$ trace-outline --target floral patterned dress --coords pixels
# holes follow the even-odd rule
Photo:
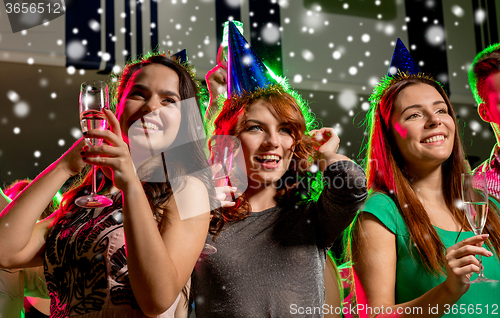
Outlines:
[[[90,318],[104,317],[109,318],[117,318],[146,317],[140,309],[136,301],[129,281],[125,245],[122,209],[119,203],[104,209],[81,209],[60,219],[48,235],[47,240],[44,261],[44,270],[51,301],[51,318],[75,317]],[[172,317],[179,301],[180,295],[172,306],[158,318]]]

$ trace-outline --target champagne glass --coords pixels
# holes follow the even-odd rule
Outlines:
[[[104,109],[109,109],[109,95],[107,85],[101,81],[87,81],[81,84],[79,103],[79,108],[82,131],[86,132],[93,129],[106,129],[107,121],[105,114],[103,112]],[[96,167],[92,166],[93,179],[92,186],[92,194],[80,197],[75,200],[75,204],[78,206],[88,208],[93,208],[106,207],[112,205],[113,201],[109,198],[103,195],[96,194]],[[97,146],[103,143],[101,138],[86,138],[86,141],[89,147]]]
[[[487,219],[488,209],[488,194],[486,174],[481,172],[462,173],[462,190],[463,206],[466,216],[475,235],[481,235]],[[481,255],[478,255],[478,259],[480,264],[480,273],[476,279],[468,282],[469,284],[485,282],[499,282],[496,280],[491,280],[484,276]]]
[[[216,167],[218,165],[222,165],[219,171],[215,172],[212,178],[215,187],[232,186],[230,179],[230,173],[232,169],[233,159],[239,150],[240,148],[240,143],[239,139],[233,136],[225,135],[217,135],[210,138],[211,155],[209,163],[212,167]],[[213,245],[206,243],[202,252],[202,254],[213,254],[217,252],[217,250]],[[232,201],[236,199],[233,192],[231,193]]]

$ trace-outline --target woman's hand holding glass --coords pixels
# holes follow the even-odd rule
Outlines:
[[[112,179],[115,187],[121,190],[125,190],[136,183],[141,186],[140,180],[136,177],[135,169],[130,154],[128,146],[123,139],[120,125],[117,119],[110,110],[105,109],[104,112],[110,126],[110,130],[104,130],[96,129],[88,131],[85,135],[86,138],[102,138],[106,143],[89,148],[81,154],[83,161],[89,164],[111,169],[112,173]]]
[[[479,255],[487,257],[491,257],[493,254],[484,248],[477,245],[481,245],[488,239],[488,234],[481,234],[461,241],[447,249],[445,258],[446,262],[447,279],[444,283],[448,288],[451,293],[456,293],[458,297],[462,296],[469,288],[469,280],[473,273],[480,273],[480,265],[479,260],[474,256]]]
[[[85,167],[86,163],[82,159],[80,154],[89,148],[83,136],[71,146],[60,158],[57,163],[60,166],[68,173],[68,178],[77,174]]]

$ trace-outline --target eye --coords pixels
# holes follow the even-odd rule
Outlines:
[[[283,127],[282,129],[281,127],[279,131],[290,135],[292,134],[291,130],[289,128]]]
[[[143,92],[139,91],[133,91],[135,92],[131,92],[129,96],[131,97],[140,98],[144,98],[145,96]]]
[[[419,114],[417,113],[415,113],[410,115],[405,119],[408,120],[413,119],[418,117]]]
[[[444,114],[448,114],[448,110],[445,108],[440,108],[442,109],[438,109],[437,112],[437,113]]]
[[[249,127],[248,126],[247,131],[261,131],[263,130],[261,126],[257,125],[254,125]]]
[[[177,101],[174,99],[170,97],[168,97],[163,100],[165,103],[172,104],[176,104]]]

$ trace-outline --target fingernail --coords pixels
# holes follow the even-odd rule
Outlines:
[[[482,234],[481,237],[486,238],[490,237],[489,236],[489,234]]]
[[[236,202],[232,202],[228,205],[233,206],[237,203]]]
[[[488,253],[488,257],[490,257],[494,254],[490,251],[488,251],[487,255]]]
[[[231,189],[233,192],[237,190],[237,187],[231,187]]]

